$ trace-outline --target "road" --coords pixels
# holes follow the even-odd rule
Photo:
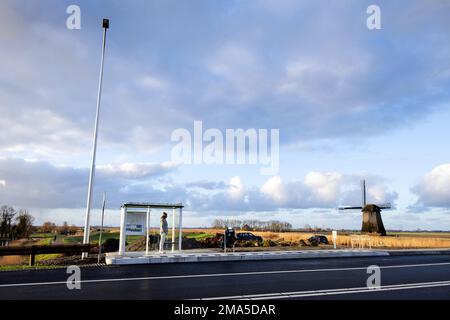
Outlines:
[[[185,299],[237,298],[256,299],[446,299],[450,299],[450,256],[438,255],[434,256],[411,256],[356,258],[279,260],[267,261],[195,263],[157,265],[91,267],[81,268],[81,290],[68,290],[66,283],[68,275],[66,269],[0,272],[0,299]],[[366,284],[368,277],[367,266],[378,265],[381,271],[381,289],[373,290],[367,288]]]

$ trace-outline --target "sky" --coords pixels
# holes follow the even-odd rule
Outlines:
[[[361,212],[339,212],[336,207],[361,205],[360,180],[367,179],[368,202],[392,204],[393,209],[382,212],[387,230],[450,230],[450,150],[448,141],[450,113],[450,4],[444,1],[365,1],[361,0],[323,1],[266,0],[254,1],[113,1],[1,0],[0,8],[0,203],[30,210],[38,224],[47,221],[80,225],[84,222],[95,115],[102,34],[101,19],[109,18],[94,189],[92,224],[99,223],[102,193],[107,193],[106,224],[118,224],[120,204],[129,201],[158,202],[182,202],[185,206],[183,221],[187,227],[210,226],[215,218],[285,220],[300,228],[306,225],[342,229],[359,229],[361,224]],[[174,160],[173,151],[177,144],[172,138],[177,129],[187,130],[194,138],[194,124],[201,120],[203,132],[212,129],[225,135],[227,129],[279,131],[279,169],[269,174],[261,174],[262,163],[228,164],[191,164]],[[380,6],[381,29],[369,30],[367,7],[373,4]],[[80,7],[80,29],[67,29],[67,9],[72,4]]]

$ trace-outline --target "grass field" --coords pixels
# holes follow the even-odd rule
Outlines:
[[[404,232],[398,232],[396,233],[388,233],[388,236],[382,237],[375,235],[370,235],[372,246],[382,248],[397,248],[401,249],[412,248],[450,248],[450,233],[442,233],[438,232],[434,233]],[[264,238],[276,241],[295,242],[297,243],[301,240],[306,240],[315,234],[324,234],[331,242],[332,238],[331,233],[290,232],[279,233],[277,232],[265,232],[256,231],[251,232]],[[204,238],[215,235],[217,233],[223,232],[223,230],[215,229],[192,229],[184,232],[188,234],[190,233],[195,234],[195,237]],[[351,240],[357,233],[338,233],[336,244],[341,247],[351,247]]]
[[[52,238],[56,235],[52,233],[35,233],[30,235],[30,238]]]
[[[36,255],[35,259],[36,263],[38,263],[42,261],[48,260],[56,258],[60,256],[60,254],[43,254],[39,255]],[[54,235],[51,235],[51,237],[42,237],[42,239],[36,242],[35,245],[50,245],[53,243],[53,239]]]
[[[67,244],[71,244],[82,243],[84,237],[80,236],[67,236],[63,238],[63,243]],[[102,237],[102,243],[103,243],[108,239],[119,239],[121,235],[117,232],[103,232]],[[99,243],[100,233],[98,232],[94,232],[96,233],[91,233],[90,238],[90,242],[93,244],[97,244]],[[132,243],[142,238],[144,236],[127,236],[127,241],[128,243]]]
[[[450,234],[431,234],[425,235],[419,234],[419,235],[411,233],[405,234],[398,233],[382,237],[375,235],[369,235],[373,247],[388,248],[450,248]],[[263,238],[275,240],[284,239],[284,241],[297,242],[301,240],[305,240],[315,234],[311,233],[290,232],[286,233],[260,232],[256,232],[254,233],[263,237]],[[350,248],[352,239],[356,234],[338,234],[336,245]],[[324,233],[331,242],[332,238],[331,233]]]

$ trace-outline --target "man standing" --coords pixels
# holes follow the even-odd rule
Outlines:
[[[164,250],[164,244],[168,233],[168,229],[167,216],[168,216],[166,212],[163,212],[160,222],[160,244],[159,253],[165,253]]]

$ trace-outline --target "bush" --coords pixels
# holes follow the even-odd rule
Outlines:
[[[308,246],[308,245],[305,240],[302,239],[298,241],[300,242],[298,243],[300,247]]]
[[[109,252],[117,252],[119,249],[120,240],[119,239],[115,239],[111,238],[105,241],[102,246],[102,250],[104,253]],[[126,245],[128,245],[127,242]]]
[[[255,246],[255,242],[253,241],[245,241],[240,245],[243,247],[251,247]]]
[[[209,237],[207,238],[206,238],[201,241],[204,247],[207,248],[215,248],[223,246],[224,245],[220,243],[220,238],[218,237]]]
[[[273,247],[277,245],[277,243],[272,240],[268,239],[267,239],[263,241],[262,244],[263,247]]]
[[[236,241],[234,244],[235,247],[249,247],[253,246],[253,243],[249,241]]]

